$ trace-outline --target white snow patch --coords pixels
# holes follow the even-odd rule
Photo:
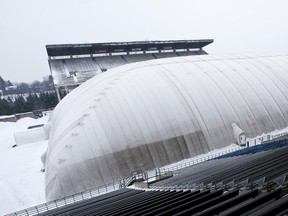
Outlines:
[[[40,204],[45,202],[45,196],[44,173],[40,171],[42,167],[42,163],[40,159],[41,154],[45,151],[48,145],[48,141],[42,141],[13,148],[12,147],[15,143],[13,133],[26,130],[28,126],[44,123],[48,121],[49,116],[37,119],[28,118],[20,119],[17,123],[9,122],[0,122],[0,215],[2,215]]]
[[[1,117],[0,115],[0,119],[11,118],[16,116],[14,115],[2,115]]]

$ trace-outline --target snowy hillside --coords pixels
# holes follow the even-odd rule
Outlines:
[[[28,126],[44,123],[48,121],[48,116],[44,117],[39,119],[25,118],[20,120],[16,123],[0,122],[0,215],[9,213],[36,205],[45,202],[44,173],[40,171],[42,167],[42,163],[39,156],[46,150],[49,141],[44,141],[18,146],[15,148],[11,148],[15,143],[13,133],[17,131],[26,131]]]

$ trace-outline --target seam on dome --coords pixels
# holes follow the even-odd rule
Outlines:
[[[259,79],[258,78],[259,82],[268,93],[278,108],[282,116],[282,117],[285,121],[287,124],[287,120],[283,112],[278,103],[275,99],[275,98],[271,93],[267,87],[264,83],[262,83],[261,79]],[[265,71],[255,64],[255,60],[254,62],[247,61],[248,64],[251,64],[259,70],[263,75],[267,77],[268,80],[271,80],[271,81],[274,85],[275,87],[281,94],[285,99],[287,103],[287,98],[286,98],[281,90],[277,87],[276,83],[267,76],[267,73]],[[256,60],[256,62],[260,62],[258,63],[264,66],[268,66],[267,65],[263,63]],[[256,75],[255,75],[252,73],[251,72],[252,76],[254,76],[256,80],[257,79]],[[249,69],[246,70],[250,71]]]
[[[168,79],[177,91],[181,96],[183,99],[183,100],[190,111],[193,115],[194,118],[197,123],[197,127],[194,126],[195,129],[200,128],[203,133],[204,134],[203,130],[199,121],[196,116],[194,112],[189,105],[186,98],[183,94],[182,91],[180,91],[178,87],[169,76],[165,73]],[[207,127],[199,110],[195,102],[189,94],[188,95],[188,96],[192,101],[197,110],[198,114],[199,112],[200,119],[202,120],[205,130],[204,130],[206,134],[206,131],[209,138],[211,143],[209,144],[212,144],[212,140],[213,140],[211,136],[210,132]],[[205,139],[205,140],[208,150],[210,150],[208,141],[206,137],[204,135]],[[185,92],[188,92],[186,88],[184,86]],[[177,82],[179,82],[178,78],[176,76]],[[200,141],[199,139],[199,143],[201,143]],[[191,122],[193,123],[192,119]],[[202,149],[203,151],[203,148]]]
[[[250,86],[255,95],[257,96],[263,107],[267,114],[268,114],[269,118],[273,124],[275,130],[276,128],[277,130],[276,124],[269,111],[269,110],[263,101],[262,97],[258,96],[260,95],[256,93],[258,92],[256,89],[250,82],[247,82],[247,80],[245,76],[242,76],[241,72],[240,74],[239,72],[239,76],[246,82],[248,86]],[[249,68],[246,67],[246,66],[241,63],[237,61],[235,63],[239,65],[245,69],[246,71],[250,72]],[[262,81],[257,81],[259,82],[261,86],[263,86],[261,82]],[[278,109],[280,108],[277,105]],[[250,76],[254,76],[253,74]]]

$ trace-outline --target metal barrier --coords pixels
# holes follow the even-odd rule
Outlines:
[[[139,180],[148,180],[149,176],[147,172],[143,172],[142,170],[139,170],[132,172],[127,178],[108,184],[79,193],[69,196],[56,200],[29,208],[22,210],[16,212],[8,215],[13,215],[22,216],[26,215],[30,216],[35,215],[46,212],[50,210],[71,204],[83,200],[92,198],[105,193],[108,192],[115,191],[115,190],[128,187],[131,183],[136,181]],[[150,172],[150,176],[151,178],[151,174]]]
[[[196,159],[188,162],[177,165],[172,167],[166,168],[159,168],[164,172],[171,171],[175,171],[184,168],[200,163],[217,157],[222,155],[237,151],[246,147],[242,147],[238,146],[240,147],[234,147],[236,148],[226,150],[222,152],[220,152],[210,155],[199,158]]]
[[[250,147],[256,145],[262,144],[267,142],[272,141],[274,140],[288,135],[288,132],[284,132],[282,133],[270,134],[266,134],[255,138],[247,139],[246,142],[246,146]]]
[[[42,204],[22,210],[7,215],[28,216],[30,216],[35,215],[46,212],[50,210],[71,204],[76,202],[81,201],[95,197],[101,194],[102,194],[116,190],[121,188],[120,185],[119,181],[108,184],[106,184],[102,186],[95,188],[79,193],[59,199],[46,203]]]
[[[144,172],[141,170],[136,170],[138,171],[134,171],[125,179],[119,180],[119,188],[124,188],[128,187],[131,183],[138,181],[144,181],[148,180],[149,176],[148,178],[148,172]]]

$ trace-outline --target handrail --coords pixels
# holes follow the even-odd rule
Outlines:
[[[96,188],[95,188],[69,196],[45,203],[32,207],[22,210],[9,214],[7,215],[15,215],[19,216],[26,215],[32,216],[30,215],[35,215],[46,212],[50,210],[54,209],[74,203],[80,201],[92,198],[101,194],[119,189],[121,188],[118,180],[115,182],[111,183],[100,186]]]
[[[253,144],[254,145],[258,145],[264,143],[268,141],[273,141],[273,140],[278,138],[281,137],[288,135],[288,132],[283,132],[281,133],[271,134],[271,133],[269,134],[265,134],[261,136],[254,138],[248,139],[250,138],[246,139],[246,146],[249,141],[249,145]]]
[[[148,173],[141,170],[136,170],[138,171],[133,171],[127,178],[123,179],[107,184],[105,184],[96,188],[95,188],[69,196],[45,203],[32,207],[9,214],[7,215],[15,215],[19,216],[26,215],[30,216],[39,214],[54,209],[83,200],[92,198],[101,194],[119,189],[128,187],[132,182],[141,178],[145,180],[148,180]]]
[[[198,158],[195,160],[180,164],[172,167],[164,168],[159,168],[165,172],[170,171],[175,171],[184,168],[200,163],[217,157],[222,155],[237,151],[243,148],[239,146],[232,149],[230,149],[220,152],[210,155],[199,158]]]
[[[144,180],[148,180],[148,176],[147,172],[143,172],[142,170],[139,170],[131,172],[129,176],[125,179],[119,180],[120,186],[120,188],[125,188],[129,186],[132,182],[134,182],[139,179]]]

